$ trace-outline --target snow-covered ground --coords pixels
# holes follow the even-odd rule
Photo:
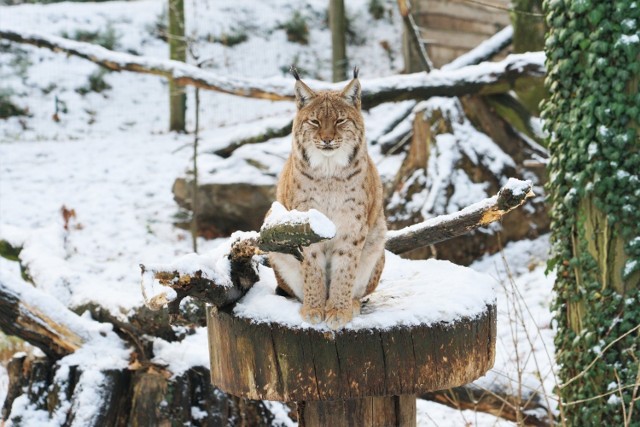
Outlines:
[[[113,312],[123,314],[142,303],[139,264],[165,263],[192,250],[189,234],[173,226],[177,209],[170,189],[175,178],[184,174],[190,160],[192,136],[167,133],[168,111],[168,86],[162,78],[131,73],[106,73],[104,79],[112,87],[102,92],[78,93],[99,68],[91,62],[24,45],[10,45],[0,40],[0,93],[10,93],[13,102],[29,110],[30,116],[0,120],[0,236],[24,247],[22,256],[39,287],[69,306],[97,300]],[[213,59],[204,66],[220,74],[256,78],[283,75],[293,62],[311,78],[330,79],[330,38],[325,19],[326,0],[306,0],[293,6],[286,0],[218,2],[191,0],[186,2],[187,35],[195,40],[193,49],[200,59]],[[540,389],[541,380],[548,394],[554,382],[551,372],[553,349],[549,309],[552,278],[543,275],[548,241],[544,238],[511,244],[503,251],[516,285],[508,278],[501,255],[488,256],[471,267],[494,277],[498,295],[498,350],[495,368],[477,383],[486,386],[495,382],[515,389]],[[46,5],[0,6],[0,27],[72,35],[78,30],[114,32],[116,50],[163,58],[168,57],[167,45],[153,34],[153,28],[163,13],[164,0],[144,0],[127,2],[65,3]],[[265,121],[286,122],[295,110],[293,103],[252,100],[202,90],[202,150],[211,150],[235,136],[251,134],[264,126]],[[350,64],[360,66],[363,78],[396,74],[403,66],[400,52],[401,22],[397,13],[376,22],[369,16],[366,0],[346,2],[356,40],[349,45]],[[206,334],[202,330],[180,343],[167,343],[158,339],[154,346],[157,362],[170,364],[176,375],[193,364],[208,364]],[[418,409],[420,426],[511,425],[489,415],[449,409],[439,404],[419,401]],[[379,136],[385,125],[411,102],[380,106],[365,115],[369,137]],[[297,9],[310,25],[309,46],[288,42],[281,26]],[[383,175],[396,172],[401,158],[381,155],[375,147],[372,153]],[[278,169],[288,146],[287,138],[270,146],[269,166]],[[206,40],[244,31],[249,40],[230,48]],[[259,146],[238,150],[238,158],[267,155]],[[226,173],[238,180],[250,176],[238,170],[219,168],[217,174]],[[0,403],[7,389],[6,371],[0,365]],[[61,207],[75,211],[66,232]],[[193,130],[194,106],[190,95],[188,109],[188,128]],[[220,241],[199,241],[201,252],[214,248]],[[208,172],[216,166],[217,156],[202,159]],[[0,266],[7,275],[18,271],[3,261]]]

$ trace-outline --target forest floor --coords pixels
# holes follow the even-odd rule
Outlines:
[[[168,133],[168,86],[162,78],[131,73],[104,73],[91,62],[28,46],[10,45],[0,40],[0,96],[27,110],[29,115],[0,120],[0,239],[30,241],[30,274],[47,292],[69,306],[95,300],[115,312],[124,312],[142,304],[139,263],[164,263],[192,250],[191,234],[174,226],[179,210],[170,191],[175,178],[183,176],[191,161],[193,135]],[[204,1],[186,1],[187,34],[193,39],[193,49],[201,59],[214,58],[208,67],[221,74],[259,78],[284,74],[292,62],[313,78],[330,79],[330,37],[326,27],[325,0],[306,0],[300,10],[309,27],[309,45],[290,42],[281,26],[294,16],[294,9],[284,0],[261,2],[242,0],[223,7]],[[493,277],[498,295],[498,329],[496,365],[477,385],[488,388],[497,385],[516,394],[536,390],[550,397],[553,386],[553,334],[550,311],[553,277],[544,275],[549,242],[546,237],[509,244],[503,252],[479,260],[470,267]],[[79,38],[86,37],[119,50],[163,58],[167,57],[167,44],[156,35],[164,16],[163,1],[143,0],[130,2],[66,3],[43,5],[0,6],[0,26]],[[353,33],[348,50],[352,62],[359,65],[363,74],[372,77],[396,74],[402,67],[400,48],[401,21],[395,12],[375,21],[369,14],[366,0],[348,2]],[[292,103],[252,100],[204,91],[201,96],[203,147],[214,145],[226,135],[250,132],[266,119],[291,117],[296,109]],[[474,426],[513,425],[492,415],[449,409],[441,404],[418,401],[419,426]],[[159,340],[154,348],[157,360],[167,362],[175,372],[194,364],[208,365],[206,334],[197,333],[187,342],[169,344]],[[365,115],[369,134],[379,131],[375,124],[395,107],[381,106]],[[378,155],[374,146],[372,154],[384,172],[397,169],[401,157]],[[245,34],[247,40],[232,47],[210,41]],[[188,129],[193,130],[194,116],[193,90],[188,88]],[[0,363],[0,402],[4,401],[7,385],[6,372]],[[215,248],[221,241],[198,239],[200,253]],[[14,274],[9,261],[1,259],[1,274]],[[66,222],[60,210],[64,207],[76,215]],[[281,423],[293,425],[279,410]],[[228,172],[239,177],[244,172],[237,168]]]

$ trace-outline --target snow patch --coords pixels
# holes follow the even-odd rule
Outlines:
[[[208,336],[206,327],[195,328],[194,333],[185,337],[182,341],[176,342],[168,342],[160,338],[155,338],[153,344],[154,357],[151,362],[161,365],[165,365],[172,374],[174,378],[181,375],[193,367],[198,366],[209,368],[210,364],[208,346]]]
[[[431,260],[423,261],[405,260],[387,251],[384,271],[378,289],[366,299],[360,315],[355,317],[345,328],[350,330],[371,329],[379,329],[384,330],[399,326],[409,326],[421,324],[448,323],[458,321],[464,318],[473,318],[485,312],[487,305],[495,303],[495,295],[492,278],[446,261]],[[303,321],[299,313],[301,306],[300,301],[280,296],[275,294],[276,283],[273,271],[269,268],[260,266],[260,280],[234,307],[235,316],[251,319],[256,322],[272,322],[298,329],[311,329],[331,331],[325,324],[312,325]]]

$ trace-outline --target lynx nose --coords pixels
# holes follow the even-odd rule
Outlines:
[[[329,138],[324,138],[326,139],[322,139],[323,144],[326,145],[330,145],[333,140]]]

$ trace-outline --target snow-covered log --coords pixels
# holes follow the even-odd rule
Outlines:
[[[442,215],[399,230],[392,230],[387,233],[386,249],[394,253],[399,254],[418,248],[427,246],[465,234],[473,230],[499,220],[510,211],[520,206],[529,198],[534,196],[532,189],[532,183],[511,178],[497,195],[469,206],[454,214]]]
[[[379,287],[367,300],[360,315],[339,331],[332,331],[323,323],[313,325],[302,321],[299,313],[301,302],[278,295],[275,276],[266,271],[261,280],[235,305],[220,309],[210,308],[207,316],[212,381],[223,390],[232,394],[257,399],[298,402],[298,421],[307,426],[416,426],[415,394],[462,385],[484,374],[494,363],[496,332],[496,309],[492,278],[445,261],[431,260],[413,261],[388,254]]]
[[[515,55],[510,55],[500,62],[482,64],[465,67],[451,71],[435,70],[428,74],[420,73],[362,80],[362,105],[366,110],[382,103],[413,99],[421,100],[436,96],[458,96],[477,93],[482,94],[505,93],[517,86],[522,86],[532,79],[540,79],[545,75],[544,52],[537,52]],[[19,43],[29,44],[84,58],[115,71],[130,71],[158,75],[171,79],[181,85],[190,85],[205,89],[246,97],[274,100],[293,100],[293,84],[289,78],[277,77],[266,79],[251,79],[221,76],[181,62],[138,56],[109,50],[97,45],[34,32],[23,32],[7,29],[0,29],[0,38]],[[345,83],[332,84],[306,79],[307,84],[318,89],[341,89]]]
[[[17,336],[40,348],[44,353],[53,358],[58,358],[70,354],[82,346],[91,334],[76,314],[72,312],[51,295],[30,286],[25,286],[21,283],[13,283],[6,277],[0,277],[0,329],[8,334]]]
[[[251,136],[241,138],[232,140],[224,147],[215,150],[214,154],[218,155],[225,158],[229,157],[237,148],[249,144],[254,144],[264,142],[274,138],[287,136],[291,133],[293,121],[289,120],[285,125],[274,127],[271,123],[257,133]]]

